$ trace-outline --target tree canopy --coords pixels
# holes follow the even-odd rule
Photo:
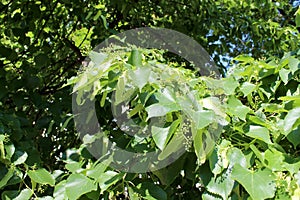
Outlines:
[[[300,199],[300,131],[299,127],[300,105],[300,16],[299,1],[255,1],[219,0],[215,1],[199,0],[123,0],[83,0],[40,1],[30,0],[1,0],[0,5],[0,184],[1,199],[184,199],[188,198],[217,199],[265,199],[269,198]],[[158,27],[171,29],[186,34],[203,46],[214,60],[222,76],[221,80],[200,76],[183,60],[165,51],[156,49],[134,48],[119,52],[117,45],[104,52],[105,58],[93,60],[104,71],[92,82],[82,82],[84,76],[91,80],[86,70],[78,73],[92,49],[109,37],[138,27]],[[93,88],[94,82],[100,85],[94,94],[97,105],[97,116],[107,136],[121,147],[129,151],[161,151],[160,158],[166,157],[172,152],[176,152],[177,143],[184,144],[185,150],[181,157],[167,167],[146,173],[127,173],[108,166],[117,157],[112,156],[98,160],[88,151],[88,146],[98,139],[92,138],[81,140],[75,127],[72,109],[72,95],[75,85],[80,85],[82,90]],[[138,137],[128,135],[117,128],[111,108],[112,101],[117,105],[123,102],[130,102],[128,114],[140,126],[150,127],[153,135],[146,141],[140,142]],[[188,99],[178,97],[172,87],[173,82],[187,84],[201,107],[197,110],[187,110]],[[138,67],[154,65],[153,74],[166,77],[156,82],[139,75],[140,70],[149,71]],[[210,131],[218,122],[224,124],[215,145]],[[162,118],[167,121],[165,127],[150,126],[149,118]],[[126,85],[132,85],[131,90],[126,90]],[[168,100],[169,94],[175,98]],[[80,104],[82,99],[74,102]],[[186,116],[183,111],[191,114]]]

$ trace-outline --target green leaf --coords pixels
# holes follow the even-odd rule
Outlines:
[[[298,126],[295,130],[291,131],[287,136],[288,141],[290,141],[293,145],[296,150],[297,147],[300,143],[300,133],[299,135],[300,131],[300,126]]]
[[[233,188],[234,184],[234,180],[230,178],[231,173],[231,169],[227,168],[222,174],[217,176],[216,178],[214,177],[213,176],[207,187],[208,191],[214,194],[220,195],[223,199],[228,199],[228,197],[230,194]]]
[[[33,193],[30,189],[25,189],[23,190],[22,190],[18,196],[13,199],[17,200],[29,200],[31,197]]]
[[[127,101],[130,99],[130,98],[134,93],[136,89],[134,86],[130,85],[127,84],[127,78],[125,76],[121,76],[118,81],[115,94],[115,100],[114,104],[117,105],[122,102]]]
[[[159,179],[162,185],[170,186],[175,180],[180,173],[180,172],[184,167],[185,171],[187,169],[185,166],[185,159],[184,159],[181,157],[174,162],[168,166],[153,172]],[[194,163],[189,163],[192,164],[196,164]]]
[[[245,98],[246,95],[247,96],[255,90],[256,86],[256,85],[253,84],[248,82],[245,82],[245,84],[244,82],[240,88],[240,89],[243,93]]]
[[[249,132],[246,133],[246,135],[259,140],[263,141],[268,144],[272,144],[272,143],[270,139],[269,130],[267,128],[260,126],[250,125]]]
[[[213,151],[215,143],[214,137],[213,139],[211,135],[211,134],[208,130],[202,129],[196,129],[196,128],[192,126],[193,143],[194,145],[195,152],[198,158],[199,164],[203,164],[205,161],[208,154]]]
[[[220,174],[223,170],[223,169],[228,167],[229,161],[227,157],[226,156],[227,151],[231,149],[230,147],[231,143],[227,140],[223,139],[225,140],[220,141],[222,142],[216,146],[211,154],[210,153],[209,160],[209,164],[211,171],[214,175],[216,175]]]
[[[11,159],[13,155],[15,152],[15,148],[14,144],[10,143],[11,144],[6,144],[5,147],[6,157],[7,159]]]
[[[235,90],[239,85],[237,81],[231,76],[230,77],[224,78],[221,80],[222,87],[226,95],[231,95],[235,94]]]
[[[166,105],[162,105],[158,103],[154,104],[153,104],[147,107],[146,110],[148,114],[148,119],[154,117],[165,116],[167,113],[172,112],[179,110],[178,106],[174,103],[175,104]]]
[[[146,110],[148,113],[148,119],[152,117],[157,117],[166,115],[167,113],[180,110],[180,106],[177,103],[175,99],[176,99],[176,96],[173,91],[169,88],[164,88],[159,92],[155,93],[155,96],[159,102],[151,105],[146,108]]]
[[[81,174],[71,174],[68,178],[65,186],[66,190],[66,194],[69,199],[77,199],[84,194],[85,194],[92,191],[97,190],[97,186],[92,180]]]
[[[229,162],[229,166],[233,166],[237,164],[241,165],[243,167],[247,167],[247,161],[245,156],[241,150],[235,147],[233,147],[229,149],[227,153],[227,158]]]
[[[215,97],[209,97],[201,99],[201,101],[200,101],[203,107],[214,111],[216,115],[218,115],[224,118],[226,118],[227,114],[226,116],[224,105],[223,107],[222,103],[219,98]]]
[[[4,185],[5,187],[8,181],[9,181],[12,176],[13,178],[14,170],[15,169],[10,168],[8,171],[0,181],[0,189],[4,187]]]
[[[132,187],[128,187],[128,191],[130,199],[133,200],[140,200],[139,195],[137,192],[136,193]]]
[[[108,55],[104,53],[94,52],[96,51],[92,51],[89,53],[89,57],[91,58],[91,61],[97,65],[99,65],[104,62],[104,61],[107,57]]]
[[[78,173],[83,170],[81,167],[81,163],[77,162],[69,162],[71,163],[67,163],[65,166],[66,169],[73,173],[77,173],[76,172]]]
[[[138,104],[129,112],[128,117],[130,118],[135,115],[143,109],[144,109],[144,106],[142,104]]]
[[[123,178],[124,174],[123,173],[119,173],[112,171],[106,171],[105,173],[99,174],[97,181],[101,190],[101,194],[108,189],[108,188],[116,183]]]
[[[19,194],[19,191],[15,190],[5,191],[2,193],[1,198],[3,200],[29,200],[31,197],[33,193],[30,189],[23,189]]]
[[[218,196],[215,196],[206,192],[202,194],[202,199],[205,200],[221,200],[222,198]]]
[[[98,179],[100,174],[104,173],[104,172],[110,164],[112,161],[113,157],[112,156],[107,159],[103,161],[98,163],[86,172],[86,175],[90,177],[95,179],[96,180]]]
[[[32,170],[28,171],[28,176],[35,182],[41,184],[48,184],[52,186],[56,185],[55,184],[55,180],[52,174],[49,173],[46,169],[42,168],[37,170]]]
[[[299,69],[300,69],[300,60],[296,58],[292,57],[289,57],[288,59],[289,63],[288,64],[290,69],[293,74]]]
[[[267,149],[264,154],[265,162],[269,169],[271,169],[273,171],[284,171],[285,169],[283,162],[284,164],[284,158],[285,160],[283,153],[280,152],[275,149],[271,148],[269,149]]]
[[[279,72],[279,75],[282,81],[286,84],[287,84],[290,78],[290,71],[286,69],[282,68]]]
[[[140,51],[136,49],[134,49],[133,51],[132,49],[130,56],[128,60],[128,63],[134,66],[142,66],[142,55]]]
[[[201,110],[202,111],[198,111],[190,113],[191,117],[191,118],[195,124],[196,129],[201,129],[207,126],[214,121],[215,117],[215,115],[213,111]]]
[[[1,134],[0,135],[0,142],[3,142],[5,139],[5,135]],[[1,126],[2,126],[2,124],[0,124]],[[1,127],[1,128],[2,128],[2,127]]]
[[[143,197],[148,200],[168,200],[167,195],[165,191],[157,185],[153,184],[155,183],[148,182],[145,182],[138,184],[136,188],[138,189],[138,193],[140,193],[142,197]]]
[[[169,132],[170,127],[163,128],[154,126],[152,126],[151,129],[152,136],[154,140],[155,143],[160,150],[163,150],[165,146],[168,141],[169,135],[170,135]]]
[[[247,63],[251,63],[254,62],[254,58],[250,56],[244,55],[240,55],[236,57],[235,56],[234,60],[243,62]]]
[[[183,143],[185,139],[183,135],[184,134],[176,133],[172,138],[165,148],[164,149],[159,155],[158,158],[159,160],[163,160],[170,156],[173,153],[175,153],[184,147],[183,144]]]
[[[60,182],[56,185],[55,186],[53,194],[53,197],[57,200],[65,200],[67,196],[66,195],[66,182],[68,181],[64,180]]]
[[[295,108],[289,111],[287,115],[285,116],[283,124],[284,124],[284,131],[286,136],[292,131],[295,126],[299,125],[300,119],[299,121],[300,117],[299,119],[300,113],[300,107],[296,108]]]
[[[270,170],[266,169],[260,169],[257,171],[251,171],[239,165],[235,165],[232,172],[231,177],[242,185],[252,198],[252,199],[259,200],[263,200],[269,198],[273,198],[276,190],[276,185],[275,181],[276,177]]]
[[[151,71],[151,69],[147,67],[140,67],[135,70],[136,71],[131,71],[131,70],[128,72],[132,82],[133,82],[134,86],[135,85],[141,90],[147,83],[148,82]]]
[[[296,27],[300,27],[300,9],[299,7],[295,14],[296,15],[295,19],[296,25]]]
[[[233,96],[230,96],[227,103],[227,106],[229,114],[234,115],[243,120],[245,120],[246,116],[250,111],[251,109],[246,106],[243,105],[240,100],[239,100]]]
[[[6,191],[2,192],[1,196],[1,200],[12,200],[16,198],[18,196],[19,192],[20,191],[14,190],[8,190],[10,191]]]
[[[27,160],[28,156],[29,155],[25,152],[21,151],[16,151],[13,156],[12,159],[13,163],[16,165],[22,164]]]
[[[41,197],[38,197],[34,200],[54,200],[54,198],[50,196],[45,196]],[[56,199],[55,198],[55,200],[56,200]]]

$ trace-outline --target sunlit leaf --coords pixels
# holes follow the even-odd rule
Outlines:
[[[42,168],[41,169],[33,170],[31,170],[27,172],[29,177],[34,181],[37,183],[44,184],[48,184],[52,186],[54,186],[55,182],[55,180],[52,174],[49,173],[46,169]]]
[[[271,144],[272,143],[270,139],[269,130],[267,128],[260,126],[250,125],[249,132],[248,132],[245,134],[251,137],[265,142],[269,144]]]
[[[265,199],[274,197],[274,196],[276,189],[275,176],[270,170],[266,169],[260,169],[257,171],[251,171],[239,165],[235,165],[232,172],[231,177],[242,185],[252,198],[252,199],[259,200],[263,200]]]
[[[66,192],[67,197],[70,199],[77,199],[84,194],[89,193],[87,192],[93,191],[97,189],[97,186],[92,180],[81,174],[71,174],[68,178],[65,186]]]

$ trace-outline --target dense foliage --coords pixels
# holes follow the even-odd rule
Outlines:
[[[90,1],[29,1],[4,1],[0,2],[0,156],[0,185],[1,199],[111,199],[115,198],[146,199],[197,199],[201,197],[205,199],[265,199],[269,198],[286,199],[300,199],[300,119],[300,55],[299,44],[300,10],[290,2],[278,1],[236,1],[232,0],[214,1],[145,1]],[[218,80],[207,77],[201,77],[180,60],[172,59],[165,51],[141,49],[128,49],[120,52],[117,56],[108,50],[105,54],[105,59],[95,61],[101,68],[93,83],[81,81],[84,75],[88,76],[88,70],[76,74],[87,53],[106,38],[113,34],[141,26],[154,26],[170,28],[186,34],[197,40],[213,57],[226,78]],[[171,165],[160,170],[146,173],[126,173],[107,167],[114,156],[98,161],[86,150],[91,140],[80,140],[74,127],[72,111],[72,94],[74,84],[81,85],[81,89],[87,89],[100,82],[92,98],[98,99],[98,120],[105,124],[104,128],[108,136],[120,146],[132,151],[159,150],[161,158],[175,151],[178,143],[184,143],[187,151]],[[149,118],[162,118],[169,123],[163,127],[152,127],[153,136],[137,145],[138,136],[131,136],[123,133],[113,122],[111,103],[117,105],[125,101],[130,103],[129,116],[142,126],[148,126]],[[189,88],[200,108],[188,108],[189,99],[183,98],[172,89],[174,82]],[[216,123],[224,126],[215,146],[210,145],[213,141],[202,139],[211,137]],[[136,76],[140,70],[150,74],[148,78]],[[165,77],[157,81],[150,76]],[[125,85],[131,85],[132,91],[127,91]],[[135,59],[130,59],[133,54],[138,55]],[[82,99],[75,102],[80,104]]]

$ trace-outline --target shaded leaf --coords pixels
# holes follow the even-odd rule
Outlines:
[[[121,180],[124,174],[123,173],[119,173],[112,171],[106,171],[105,173],[99,174],[97,181],[99,184],[100,190],[101,188],[101,193],[104,194],[102,193],[108,189],[108,188],[116,183],[120,180]]]
[[[12,158],[13,163],[16,165],[22,164],[27,160],[28,156],[29,155],[25,152],[20,151],[16,151]]]
[[[138,193],[140,193],[142,197],[143,197],[148,200],[167,200],[167,195],[165,191],[157,185],[153,184],[155,183],[148,182],[144,182],[137,185]]]
[[[4,187],[4,185],[5,187],[7,183],[13,175],[14,173],[14,169],[10,168],[4,176],[0,181],[0,189]]]

